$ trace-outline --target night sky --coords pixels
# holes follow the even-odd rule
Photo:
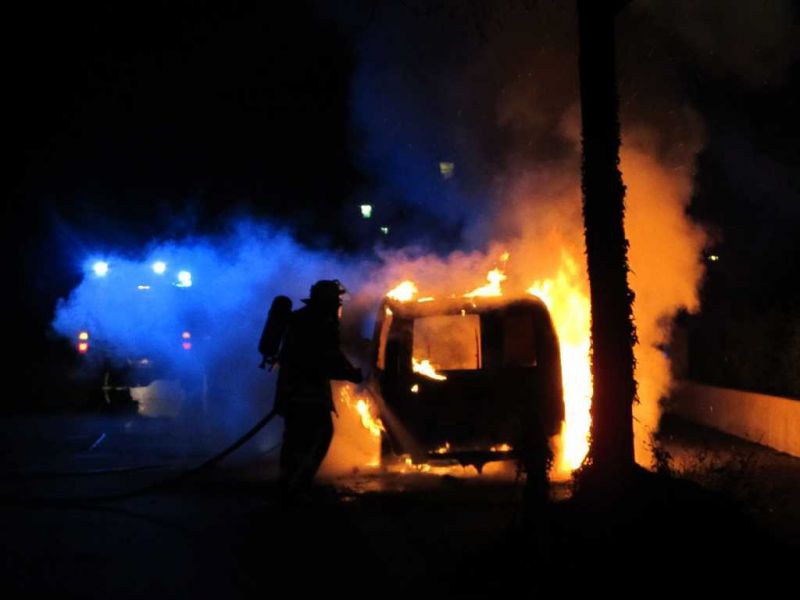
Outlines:
[[[14,67],[14,137],[22,150],[15,183],[19,197],[38,198],[46,206],[55,206],[67,219],[90,213],[124,221],[134,229],[165,223],[166,213],[187,204],[196,210],[200,226],[239,202],[282,218],[313,208],[307,199],[327,196],[308,215],[323,223],[330,209],[347,196],[355,175],[347,166],[347,83],[354,59],[347,44],[329,23],[320,22],[303,3],[288,3],[297,8],[266,9],[263,3],[168,2],[144,5],[89,2],[45,11],[31,8],[19,17],[17,63]]]
[[[365,156],[390,156],[363,131],[376,111],[364,118],[358,87],[381,27],[380,3],[352,1],[344,4],[186,1],[134,2],[22,3],[7,11],[6,100],[10,100],[5,135],[11,156],[4,217],[8,280],[7,297],[14,318],[11,335],[22,346],[39,347],[56,298],[65,294],[81,278],[71,254],[90,234],[94,245],[137,248],[155,236],[172,237],[215,230],[226,217],[242,213],[286,224],[305,245],[360,250],[364,244],[349,225],[360,201],[376,191],[397,206],[393,215],[400,228],[410,191],[391,177],[380,178]],[[797,61],[797,2],[777,2],[775,11],[746,10],[715,29],[715,20],[725,3],[710,2],[707,13],[686,8],[692,3],[674,2],[667,18],[659,2],[634,2],[623,28],[642,22],[660,35],[662,61],[670,64],[670,91],[690,103],[704,121],[691,214],[708,226],[717,241],[707,252],[721,256],[710,268],[703,294],[706,312],[725,312],[727,320],[713,325],[719,330],[749,317],[775,312],[775,325],[800,331],[798,226],[800,222],[800,65]],[[395,8],[407,14],[396,26],[410,46],[386,48],[386,54],[421,52],[417,30],[439,30],[428,51],[447,57],[430,67],[433,74],[503,38],[513,25],[503,22],[504,10],[468,9],[454,2],[397,2]],[[463,164],[486,164],[514,148],[490,134],[482,135],[482,154],[463,150],[463,140],[436,132],[436,107],[419,115],[419,126]],[[478,202],[465,198],[451,204],[458,215],[450,222],[434,219],[438,238],[457,242]],[[422,95],[435,84],[420,76],[397,89],[398,97],[410,89]],[[622,57],[620,90],[622,110],[634,100]],[[477,98],[491,93],[493,81],[466,80]],[[546,1],[512,3],[533,14]],[[472,191],[490,177],[473,168]],[[620,51],[625,57],[642,48],[621,42]],[[406,133],[398,130],[381,142],[388,146]],[[403,172],[416,183],[414,166],[403,165]],[[477,110],[466,100],[462,111]],[[495,121],[481,122],[484,133]],[[450,92],[437,89],[434,99]]]

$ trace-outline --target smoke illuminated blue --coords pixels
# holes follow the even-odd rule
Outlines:
[[[163,371],[158,379],[197,382],[208,390],[205,410],[212,413],[204,418],[212,428],[233,435],[240,433],[268,408],[273,394],[275,374],[257,368],[261,359],[256,348],[272,298],[280,294],[288,295],[299,309],[313,282],[322,279],[341,279],[350,290],[361,289],[374,275],[374,262],[303,247],[287,234],[264,222],[242,221],[231,225],[229,235],[156,242],[139,256],[107,254],[103,261],[114,266],[102,277],[96,277],[91,262],[83,281],[57,305],[53,328],[62,335],[73,340],[76,331],[91,331],[93,344],[86,357],[107,355],[121,366],[144,358]],[[192,266],[184,275],[158,276],[153,267],[158,260],[168,265]],[[191,343],[191,352],[184,351],[184,343]],[[347,318],[355,318],[355,311],[350,311]],[[191,285],[181,288],[180,281]],[[189,340],[183,335],[191,331]]]

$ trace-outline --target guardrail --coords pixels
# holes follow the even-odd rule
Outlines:
[[[800,457],[800,400],[705,385],[689,381],[682,381],[677,384],[671,395],[667,411],[682,417],[795,456]]]

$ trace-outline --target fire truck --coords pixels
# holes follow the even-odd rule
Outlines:
[[[122,273],[115,273],[113,266],[103,260],[91,265],[90,276],[91,311],[84,315],[74,336],[74,346],[80,358],[75,379],[88,386],[92,397],[102,405],[115,409],[135,411],[141,414],[156,416],[172,416],[189,409],[201,410],[205,402],[206,380],[202,357],[203,344],[208,340],[202,335],[204,318],[191,297],[193,285],[192,273],[186,269],[170,269],[166,262],[157,261],[140,269],[124,268]]]
[[[559,343],[549,312],[541,300],[532,296],[524,299],[480,298],[400,302],[387,297],[379,309],[373,340],[373,364],[383,400],[381,417],[385,430],[382,441],[382,453],[385,459],[395,455],[410,455],[414,462],[456,462],[481,469],[485,463],[515,457],[515,451],[526,434],[550,436],[558,433],[564,414]]]

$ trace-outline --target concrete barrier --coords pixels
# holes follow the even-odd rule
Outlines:
[[[678,384],[672,394],[667,411],[685,418],[792,455],[800,457],[800,401],[786,398],[705,385],[685,381]]]

